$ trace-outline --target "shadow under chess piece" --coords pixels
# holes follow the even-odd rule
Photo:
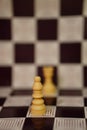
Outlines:
[[[54,72],[54,68],[52,67],[43,67],[43,74],[44,78],[43,91],[43,95],[46,96],[55,96],[57,93],[57,89],[54,83],[53,82],[53,78],[52,80]]]
[[[33,98],[31,108],[31,115],[36,116],[40,116],[45,114],[46,112],[46,107],[44,103],[42,89],[43,87],[41,83],[41,78],[38,76],[36,76],[34,81],[33,88],[33,96],[32,94]]]
[[[46,105],[56,105],[56,97],[46,97],[44,98],[45,104]]]
[[[44,128],[45,118],[33,118],[31,119],[35,130],[44,130]]]

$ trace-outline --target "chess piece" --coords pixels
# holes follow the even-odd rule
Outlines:
[[[45,101],[41,98],[43,98],[42,87],[43,87],[41,83],[41,78],[38,76],[36,76],[34,81],[33,88],[33,96],[32,94],[33,98],[31,108],[31,114],[33,115],[40,116],[45,114],[46,112],[46,108],[44,102]]]
[[[54,84],[52,79],[53,75],[54,68],[52,67],[43,67],[43,73],[45,81],[44,80],[43,89],[43,95],[46,96],[52,96],[56,95],[57,90],[55,84]]]

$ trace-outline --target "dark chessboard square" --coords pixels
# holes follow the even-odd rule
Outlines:
[[[10,40],[11,38],[11,21],[8,19],[0,19],[0,40]]]
[[[57,40],[57,23],[58,25],[57,20],[54,19],[52,20],[53,19],[47,20],[48,19],[44,20],[38,20],[37,24],[38,34],[38,40]]]
[[[56,105],[57,100],[56,102],[56,97],[44,97],[44,101],[45,105],[53,105],[51,106],[55,105]]]
[[[4,118],[15,117],[26,117],[27,112],[28,108],[29,107],[5,107],[1,110],[0,114],[0,118]]]
[[[68,44],[64,43],[66,44],[61,44],[60,49],[60,62],[63,63],[80,63],[81,61],[81,44],[80,43],[72,44],[74,43],[69,44],[68,42]]]
[[[0,98],[0,105],[1,107],[4,103],[6,99],[7,98]]]
[[[84,86],[87,87],[87,67],[85,65],[83,69],[83,74]]]
[[[67,117],[72,118],[84,118],[85,116],[84,111],[84,107],[57,107],[56,113],[56,117],[64,117],[69,118]]]
[[[32,90],[28,90],[30,89],[26,90],[28,89],[24,90],[13,90],[11,94],[11,96],[28,96],[26,95],[31,96],[32,94]]]
[[[87,106],[87,98],[84,98],[84,105]]]
[[[87,18],[85,18],[84,21],[84,39],[87,39]]]
[[[52,118],[26,118],[24,123],[23,130],[53,130],[54,119]]]
[[[16,44],[15,47],[15,62],[20,63],[33,63],[34,61],[34,45],[32,44],[25,44],[27,45],[23,44]]]
[[[87,125],[87,118],[86,120],[86,127]]]
[[[11,86],[11,83],[12,71],[11,67],[0,67],[0,86]]]
[[[63,90],[65,89],[61,90],[60,89],[59,94],[61,96],[82,96],[82,91],[80,90]]]
[[[61,0],[61,8],[59,9],[61,9],[60,13],[62,14],[60,15],[81,15],[82,14],[83,4],[83,0],[75,0],[77,1],[71,0]]]
[[[14,16],[33,16],[34,14],[34,0],[13,0],[13,8]]]

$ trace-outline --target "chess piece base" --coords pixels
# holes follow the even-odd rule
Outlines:
[[[46,96],[50,96],[58,94],[57,93],[57,88],[56,87],[51,85],[49,86],[48,87],[47,85],[43,87],[43,95]]]
[[[46,113],[46,109],[42,109],[44,110],[31,110],[32,117],[33,116],[42,116]]]

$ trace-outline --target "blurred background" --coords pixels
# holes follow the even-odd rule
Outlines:
[[[0,87],[10,87],[23,89],[28,88],[32,88],[32,84],[34,79],[34,76],[39,75],[43,75],[42,70],[43,66],[54,66],[54,80],[57,86],[62,89],[82,89],[83,87],[87,87],[87,0],[75,0],[77,1],[71,0],[0,0]]]

